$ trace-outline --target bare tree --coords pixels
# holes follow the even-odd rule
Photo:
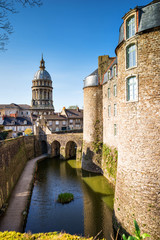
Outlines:
[[[17,9],[16,4],[18,3],[22,5],[23,5],[23,7],[31,6],[32,7],[37,6],[41,6],[42,4],[42,0],[0,0],[0,50],[5,50],[5,46],[9,37],[10,34],[13,33],[13,27],[10,21],[9,20],[8,15],[11,14],[9,13],[14,14],[18,12]]]

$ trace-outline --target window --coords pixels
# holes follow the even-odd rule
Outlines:
[[[110,79],[111,75],[110,69],[108,72],[108,81]]]
[[[23,115],[23,112],[21,112],[21,115]]]
[[[135,16],[131,16],[131,17],[127,19],[126,24],[126,39],[127,39],[135,35]]]
[[[73,129],[73,125],[69,125],[69,129],[72,130]]]
[[[135,77],[131,77],[127,79],[127,101],[136,101],[138,97],[138,82],[136,77],[134,76]]]
[[[24,122],[25,126],[27,123],[27,121],[25,119]]]
[[[66,121],[63,121],[63,125],[66,125]]]
[[[114,88],[114,96],[117,96],[117,87],[115,83]]]
[[[108,109],[108,117],[112,116],[111,115],[111,106],[109,104]]]
[[[56,127],[56,131],[59,131],[59,127]]]
[[[134,44],[130,45],[126,48],[126,67],[127,69],[132,67],[136,66],[136,45]]]
[[[49,126],[52,126],[52,121],[49,121]]]
[[[56,121],[56,125],[59,125],[59,121]]]
[[[114,104],[114,116],[117,116],[117,104]]]
[[[110,98],[110,88],[108,88],[108,98]]]
[[[114,136],[118,135],[117,134],[117,124],[114,124]]]
[[[113,67],[114,76],[116,76],[117,72],[116,69],[117,71],[116,66]]]
[[[0,114],[1,116],[1,111]]]
[[[73,123],[73,119],[71,119],[70,118],[69,123]]]
[[[80,119],[76,119],[76,123],[80,123]]]

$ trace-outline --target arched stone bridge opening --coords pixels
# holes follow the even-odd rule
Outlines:
[[[39,135],[41,142],[43,142],[43,146],[45,145],[44,142],[47,144],[47,153],[50,154],[51,157],[59,157],[62,159],[68,159],[73,158],[77,160],[81,160],[82,150],[83,137],[83,133],[53,133],[55,134]],[[46,152],[46,147],[45,150]]]

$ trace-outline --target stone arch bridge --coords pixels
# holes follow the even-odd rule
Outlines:
[[[84,133],[52,133],[54,134],[39,135],[40,140],[42,144],[42,149],[43,153],[47,153],[51,156],[53,157],[60,156],[61,159],[70,159],[68,158],[76,157],[76,160],[80,160],[81,158],[82,152],[83,134]]]

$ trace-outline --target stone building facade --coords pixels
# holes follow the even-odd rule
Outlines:
[[[33,131],[33,125],[31,119],[31,106],[30,106],[26,104],[17,104],[14,103],[10,104],[6,104],[0,105],[0,126],[1,124],[4,128],[4,130],[12,130],[12,137],[16,137],[18,133],[19,134],[24,135],[25,130],[29,128]]]
[[[102,71],[96,71],[84,80],[84,142],[88,144],[87,149],[84,143],[82,164],[83,168],[87,168],[92,161],[102,168],[104,174],[115,186],[114,220],[115,228],[121,228],[133,235],[134,230],[133,221],[135,218],[140,226],[142,232],[147,232],[151,235],[151,239],[158,240],[160,237],[160,233],[158,228],[160,220],[159,195],[159,181],[160,177],[159,172],[160,144],[160,44],[160,1],[156,0],[145,6],[132,9],[123,17],[123,23],[120,28],[119,42],[116,48],[116,53],[117,57],[113,59],[106,64],[103,76],[98,75]],[[99,120],[100,114],[102,119],[102,127],[98,128],[95,123]],[[117,175],[114,174],[115,163],[118,153]],[[102,137],[102,143],[100,139],[96,139],[96,134],[97,129]],[[94,144],[98,140],[96,147],[98,148],[99,152],[94,149]],[[92,122],[88,119],[92,116]],[[101,68],[100,63],[98,68]]]

